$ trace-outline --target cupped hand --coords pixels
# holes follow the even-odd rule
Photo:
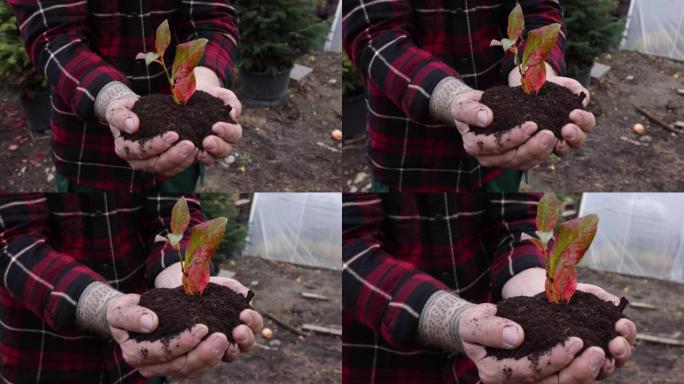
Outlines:
[[[199,152],[191,141],[185,140],[178,142],[179,138],[177,133],[169,131],[148,140],[143,143],[126,140],[122,137],[121,132],[132,134],[139,129],[140,122],[138,116],[130,110],[137,100],[139,96],[132,96],[114,100],[109,104],[106,114],[106,119],[114,138],[115,152],[119,157],[128,162],[132,169],[151,172],[169,176],[176,175],[191,165]]]
[[[222,100],[225,104],[231,107],[230,117],[234,120],[231,122],[217,122],[211,127],[214,134],[207,137],[203,140],[203,150],[198,153],[197,160],[207,165],[212,165],[219,159],[226,158],[232,151],[235,144],[239,141],[242,136],[242,127],[236,122],[241,113],[242,106],[236,95],[228,89],[217,86],[207,86],[200,89]]]
[[[537,362],[533,363],[529,358],[521,358],[516,360],[509,358],[498,360],[492,356],[488,356],[485,347],[504,349],[515,349],[524,341],[524,331],[520,325],[510,320],[495,316],[497,307],[493,304],[479,304],[464,311],[458,325],[459,333],[466,355],[476,364],[481,382],[485,384],[507,383],[509,384],[538,382],[550,378],[556,379],[556,374],[573,361],[577,353],[583,346],[581,339],[573,337],[554,347],[551,351],[540,356]]]
[[[576,109],[570,112],[569,118],[571,122],[561,128],[561,135],[563,140],[559,141],[554,150],[554,153],[559,156],[563,156],[568,153],[571,148],[575,149],[581,147],[584,143],[586,139],[586,135],[592,131],[596,124],[595,116],[591,112],[580,109]],[[548,76],[547,81],[553,82],[567,88],[573,93],[578,95],[584,93],[585,97],[582,103],[585,108],[587,107],[590,99],[590,92],[577,81],[571,78],[556,76]]]
[[[483,92],[474,90],[464,92],[454,97],[451,106],[451,114],[455,121],[455,125],[462,137],[465,151],[479,161],[481,165],[488,167],[499,167],[524,170],[530,169],[545,160],[553,151],[557,141],[552,132],[547,130],[537,132],[537,125],[533,122],[526,122],[506,132],[501,136],[478,134],[478,129],[489,126],[493,120],[493,113],[490,108],[479,102]]]

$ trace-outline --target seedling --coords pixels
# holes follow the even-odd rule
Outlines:
[[[178,104],[186,104],[196,90],[196,81],[194,73],[194,69],[202,58],[208,39],[202,38],[190,41],[177,45],[173,65],[170,73],[164,61],[164,54],[170,43],[170,29],[168,20],[164,20],[159,26],[156,31],[155,52],[140,53],[135,57],[138,59],[144,59],[147,66],[154,62],[159,63],[162,67],[172,90],[172,94],[174,101]]]
[[[521,6],[517,4],[509,15],[507,31],[508,38],[503,38],[501,41],[497,40],[492,40],[489,46],[502,46],[504,52],[511,52],[514,56],[514,61],[520,73],[521,77],[522,88],[524,92],[530,94],[532,93],[537,94],[542,87],[546,79],[546,72],[545,61],[550,51],[556,44],[561,25],[557,23],[555,23],[529,31],[527,35],[527,43],[524,49],[521,60],[519,56],[519,48],[524,42],[521,38],[524,28],[524,18]]]
[[[525,235],[522,239],[529,239],[543,251],[546,270],[545,292],[550,303],[556,304],[562,301],[568,304],[577,287],[575,266],[581,259],[595,237],[598,221],[598,215],[592,214],[556,225],[560,215],[559,203],[555,195],[551,193],[543,196],[538,205],[536,223],[536,229],[537,238]]]
[[[185,293],[189,295],[202,294],[209,282],[209,263],[213,254],[223,238],[227,221],[226,217],[221,217],[195,225],[191,229],[191,234],[188,246],[183,252],[180,242],[189,224],[190,218],[187,202],[183,196],[176,203],[172,209],[171,232],[163,239],[174,248],[178,253],[182,271],[182,283]]]

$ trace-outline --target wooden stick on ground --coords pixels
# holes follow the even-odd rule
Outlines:
[[[272,314],[260,309],[256,309],[257,311],[277,324],[290,331],[291,332],[296,334],[300,336],[307,336],[307,334],[303,332],[283,321],[278,318]]]
[[[650,120],[654,122],[670,132],[678,134],[678,133],[682,133],[682,131],[678,130],[671,125],[665,122],[649,112],[643,108],[638,106],[635,104],[633,104],[636,110],[642,114]]]
[[[306,292],[301,292],[301,296],[308,299],[312,299],[325,301],[329,300],[329,298],[323,295],[317,294],[318,293]]]
[[[680,340],[671,338],[638,333],[637,334],[637,339],[643,340],[645,341],[652,342],[669,345],[678,346],[684,346],[684,340]]]
[[[315,332],[340,336],[342,335],[342,329],[340,328],[325,327],[312,324],[303,324],[301,328],[305,330],[307,330]]]
[[[647,303],[637,302],[631,301],[630,303],[629,301],[629,306],[635,308],[645,309],[654,310],[659,309],[655,306]]]

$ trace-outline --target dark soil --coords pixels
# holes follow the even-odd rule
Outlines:
[[[576,290],[568,305],[560,304],[549,304],[545,293],[541,293],[533,297],[521,296],[505,300],[497,304],[497,316],[510,319],[521,325],[525,333],[525,339],[521,346],[512,350],[486,348],[488,355],[494,356],[498,359],[510,358],[517,359],[530,355],[533,362],[556,345],[565,341],[568,337],[575,336],[583,340],[583,350],[592,346],[597,346],[603,349],[607,357],[611,357],[608,348],[608,342],[618,335],[614,328],[615,323],[621,318],[625,317],[622,312],[629,302],[623,297],[617,307],[611,302],[605,301],[592,294]]]
[[[493,111],[494,119],[493,123],[485,128],[478,128],[477,133],[488,135],[493,134],[500,136],[505,132],[527,121],[532,121],[536,123],[539,130],[551,130],[557,138],[561,139],[560,132],[562,127],[570,122],[569,117],[570,112],[576,109],[584,109],[582,102],[586,96],[585,94],[575,95],[567,88],[551,82],[546,82],[537,95],[526,94],[522,91],[522,87],[497,86],[486,90],[481,97],[481,103],[487,106]]]
[[[250,291],[247,298],[222,285],[210,283],[201,295],[186,295],[182,287],[171,289],[163,288],[150,290],[141,295],[139,305],[150,309],[156,313],[159,319],[159,326],[153,333],[145,334],[131,333],[131,338],[138,341],[160,340],[167,345],[170,339],[197,324],[205,324],[209,329],[209,335],[215,332],[223,332],[231,343],[235,342],[231,331],[243,322],[239,319],[240,312],[245,309],[251,309],[249,302],[254,294]]]
[[[230,116],[231,107],[224,104],[222,100],[202,91],[197,91],[190,99],[186,105],[176,104],[171,95],[159,94],[153,94],[140,97],[131,110],[140,118],[140,129],[133,134],[121,133],[126,140],[143,142],[168,131],[174,131],[178,133],[181,140],[191,140],[197,148],[203,148],[202,142],[204,138],[212,134],[212,126],[217,122],[224,122],[235,123]]]

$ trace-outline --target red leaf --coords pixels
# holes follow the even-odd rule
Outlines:
[[[530,94],[537,94],[545,82],[546,76],[546,68],[544,63],[539,64],[541,65],[528,66],[523,75],[521,80],[521,84],[525,93]]]
[[[188,100],[192,97],[196,89],[196,81],[195,76],[193,71],[190,75],[177,80],[172,90],[172,94],[175,102],[178,104],[187,104]]]
[[[203,56],[206,45],[208,40],[203,38],[201,39],[194,40],[178,45],[176,48],[176,53],[172,69],[172,79],[174,83],[178,80],[186,77],[191,74]]]
[[[168,20],[164,20],[159,26],[156,31],[156,39],[155,43],[156,53],[163,59],[164,54],[170,43],[170,29],[169,25]]]
[[[172,209],[171,226],[171,232],[174,234],[179,235],[183,234],[189,225],[190,217],[187,202],[183,196],[176,203]]]
[[[550,51],[556,44],[561,24],[555,23],[534,30],[529,32],[527,36],[527,43],[524,50],[521,65],[523,69],[523,80],[522,78],[523,89],[528,93],[537,93],[544,83],[546,75],[544,65],[547,56]]]
[[[183,286],[186,294],[201,294],[208,284],[209,278],[209,263],[213,254],[223,238],[227,221],[223,216],[197,225],[192,228],[190,242],[186,251],[186,256],[185,261],[186,269],[183,276]]]

